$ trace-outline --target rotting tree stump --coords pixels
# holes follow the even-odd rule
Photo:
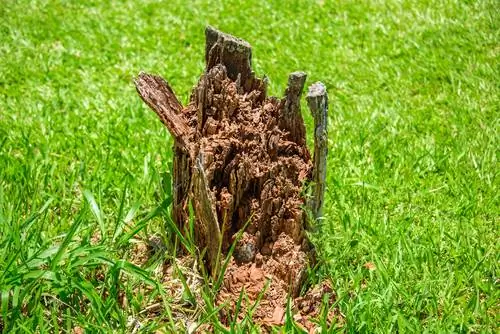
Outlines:
[[[191,202],[195,215],[195,241],[199,250],[205,254],[204,262],[209,272],[218,271],[223,257],[236,241],[233,257],[226,271],[220,295],[220,300],[236,300],[244,287],[251,300],[259,294],[269,278],[271,282],[262,302],[269,307],[260,316],[270,318],[276,320],[285,304],[287,292],[297,297],[307,264],[310,248],[305,234],[307,217],[303,208],[308,205],[314,217],[321,215],[326,167],[326,125],[327,99],[325,86],[319,82],[311,86],[307,99],[315,120],[315,153],[313,162],[306,144],[306,132],[300,109],[300,99],[306,78],[305,72],[290,73],[284,99],[266,97],[266,80],[257,78],[251,68],[251,46],[246,42],[207,26],[205,55],[206,69],[192,93],[189,104],[183,107],[166,81],[157,76],[141,73],[136,80],[137,91],[146,104],[156,112],[174,138],[173,189],[173,219],[182,232],[188,221],[188,207]],[[312,182],[311,198],[306,202],[304,188]],[[244,228],[241,238],[235,240],[236,234]]]

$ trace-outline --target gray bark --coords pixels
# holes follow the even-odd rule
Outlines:
[[[323,208],[327,167],[328,139],[327,120],[328,122],[328,97],[325,85],[321,81],[310,86],[306,99],[309,107],[314,118],[314,124],[315,128],[314,135],[314,151],[312,181],[313,181],[312,196],[309,202],[309,207],[315,219],[323,216]]]
[[[289,75],[288,84],[285,94],[285,103],[281,120],[280,121],[280,127],[287,130],[290,134],[290,141],[296,142],[300,145],[305,145],[305,127],[301,113],[300,103],[300,99],[307,75],[303,72],[294,72]]]

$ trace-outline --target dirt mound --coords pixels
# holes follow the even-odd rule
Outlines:
[[[244,316],[247,311],[254,308],[253,316],[255,321],[265,324],[278,325],[283,323],[288,295],[297,295],[299,291],[292,291],[299,288],[307,260],[305,253],[300,248],[290,237],[283,233],[279,236],[277,242],[264,246],[264,251],[268,255],[262,255],[262,249],[257,253],[255,262],[240,264],[234,259],[229,265],[225,275],[224,284],[218,296],[219,303],[227,303],[230,307],[225,311],[234,313],[236,305],[242,291],[245,295],[244,302],[241,306],[239,316]],[[233,313],[232,316],[238,316]],[[225,316],[229,316],[229,312]]]

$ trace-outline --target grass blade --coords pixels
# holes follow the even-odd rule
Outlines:
[[[103,216],[98,204],[97,203],[94,197],[90,191],[86,190],[83,191],[84,195],[88,202],[90,206],[91,210],[93,214],[97,220],[101,231],[101,238],[104,239],[106,233]]]
[[[71,226],[67,234],[59,248],[56,254],[52,260],[50,266],[52,271],[55,271],[58,264],[63,255],[70,243],[74,235],[83,221],[83,211],[82,211]]]

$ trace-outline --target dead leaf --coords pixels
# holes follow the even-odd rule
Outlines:
[[[370,271],[372,271],[376,270],[376,266],[375,264],[371,262],[368,262],[366,263],[362,266]]]
[[[77,326],[73,328],[72,331],[73,334],[83,334],[86,332],[80,327]]]

